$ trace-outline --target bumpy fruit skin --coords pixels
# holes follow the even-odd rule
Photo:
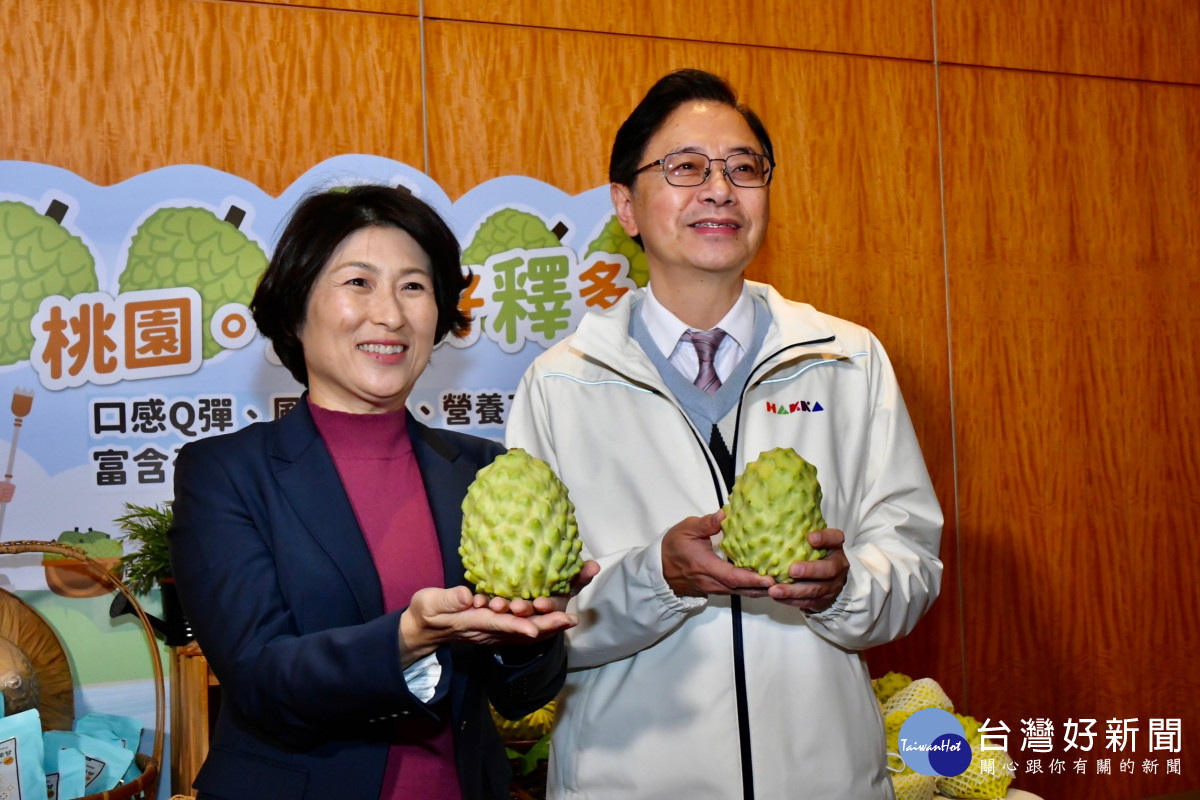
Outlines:
[[[492,708],[491,714],[503,741],[537,740],[551,732],[554,723],[556,710],[556,701],[552,700],[544,706],[519,720],[514,721],[506,719]]]
[[[972,759],[966,770],[958,776],[945,776],[937,778],[936,785],[938,794],[945,797],[962,798],[969,800],[988,800],[1005,797],[1015,772],[1013,761],[1006,751],[993,747],[984,751],[982,747],[982,739],[977,732],[975,737],[967,739],[972,751]],[[985,765],[984,761],[990,761],[990,765]]]
[[[934,796],[936,782],[934,777],[917,774],[910,770],[892,776],[893,787],[897,800],[931,800]]]
[[[582,567],[581,548],[573,506],[565,487],[547,464],[518,448],[510,450],[479,471],[462,504],[463,518],[460,551],[467,577],[480,593],[508,598],[532,598],[569,593],[571,581]]]
[[[770,576],[780,583],[794,582],[788,574],[788,567],[794,562],[816,560],[825,556],[828,551],[812,548],[807,539],[808,533],[828,527],[820,510],[822,495],[815,468],[790,448],[777,448],[761,454],[737,479],[724,509],[725,518],[721,526],[725,536],[720,545],[733,564]]]
[[[881,711],[884,721],[885,732],[889,735],[899,732],[905,721],[918,710],[934,708],[953,713],[953,702],[938,683],[930,678],[922,678],[913,681],[897,692],[882,706]]]
[[[897,693],[913,682],[911,677],[902,673],[890,671],[884,675],[872,681],[873,689],[877,701],[881,706]]]

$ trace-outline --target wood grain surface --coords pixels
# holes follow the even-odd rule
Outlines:
[[[943,62],[1171,82],[1200,83],[1200,4],[1193,0],[969,0],[937,0],[938,58]]]
[[[1194,354],[1200,344],[1200,152],[1200,88],[962,68],[942,69],[948,248],[968,693],[972,710],[1005,719],[1016,730],[1021,718],[1080,719],[1141,718],[1141,754],[1146,750],[1150,717],[1181,718],[1184,731],[1200,725],[1200,689],[1190,677],[1199,658],[1200,596],[1193,573],[1200,562],[1199,442],[1195,396],[1200,377]],[[1166,775],[1165,752],[1157,775],[1072,776],[1071,795],[1101,798],[1141,797],[1180,789],[1179,779]],[[1049,797],[1065,795],[1048,774],[1021,781],[1020,786]]]
[[[217,0],[221,2],[251,2],[259,4],[318,8],[331,10],[371,12],[397,15],[418,16],[421,10],[421,0]]]
[[[170,164],[196,163],[233,173],[276,195],[317,163],[334,155],[359,152],[385,156],[423,168],[418,23],[411,18],[235,3],[180,2],[176,0],[73,0],[61,3],[15,0],[0,7],[0,23],[6,33],[5,67],[0,79],[0,139],[5,159],[37,161],[63,167],[99,184],[110,184]]]
[[[498,23],[530,27],[669,38],[693,42],[710,42],[932,60],[932,6],[928,0],[893,0],[887,3],[814,0],[798,3],[787,0],[767,0],[736,6],[717,0],[528,0],[521,2],[479,2],[475,0],[424,0],[425,15],[441,19]]]

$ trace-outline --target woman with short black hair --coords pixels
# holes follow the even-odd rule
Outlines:
[[[438,341],[469,326],[457,303],[466,283],[454,234],[429,206],[405,190],[381,185],[324,191],[302,200],[290,219],[252,301],[254,319],[290,372],[309,390],[285,417],[186,445],[177,457],[171,555],[176,583],[199,643],[222,687],[222,702],[208,757],[194,784],[200,798],[508,798],[509,768],[487,705],[517,719],[550,701],[562,686],[566,665],[561,632],[577,623],[562,597],[504,603],[472,593],[457,554],[463,496],[476,473],[504,450],[492,441],[424,426],[409,415],[404,405]],[[577,580],[577,591],[598,569],[590,561]]]

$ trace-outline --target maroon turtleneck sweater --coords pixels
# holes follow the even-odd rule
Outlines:
[[[323,409],[309,402],[314,421],[332,457],[380,576],[386,613],[406,608],[415,592],[423,587],[444,587],[443,563],[437,535],[422,479],[407,431],[407,410],[379,414],[354,414]],[[381,800],[400,800],[404,798],[461,798],[448,713],[443,713],[441,723],[411,715],[395,730],[380,796]]]

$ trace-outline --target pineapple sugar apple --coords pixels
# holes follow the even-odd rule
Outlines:
[[[463,516],[460,552],[468,579],[480,593],[509,598],[531,598],[569,593],[571,581],[582,567],[581,546],[572,503],[565,487],[546,463],[514,447],[479,471],[462,504]]]
[[[898,692],[914,682],[910,676],[890,670],[883,676],[872,681],[872,687],[878,703],[882,706]]]
[[[813,548],[808,541],[808,533],[827,527],[820,508],[822,494],[815,467],[789,448],[777,448],[761,454],[737,479],[724,508],[725,518],[721,525],[724,535],[720,546],[735,566],[753,569],[782,583],[792,583],[787,569],[794,562],[816,560],[825,556],[827,551]]]
[[[510,720],[502,716],[492,706],[491,715],[502,738],[505,742],[528,740],[537,740],[551,732],[555,719],[556,701],[552,700],[544,706],[519,720]]]

